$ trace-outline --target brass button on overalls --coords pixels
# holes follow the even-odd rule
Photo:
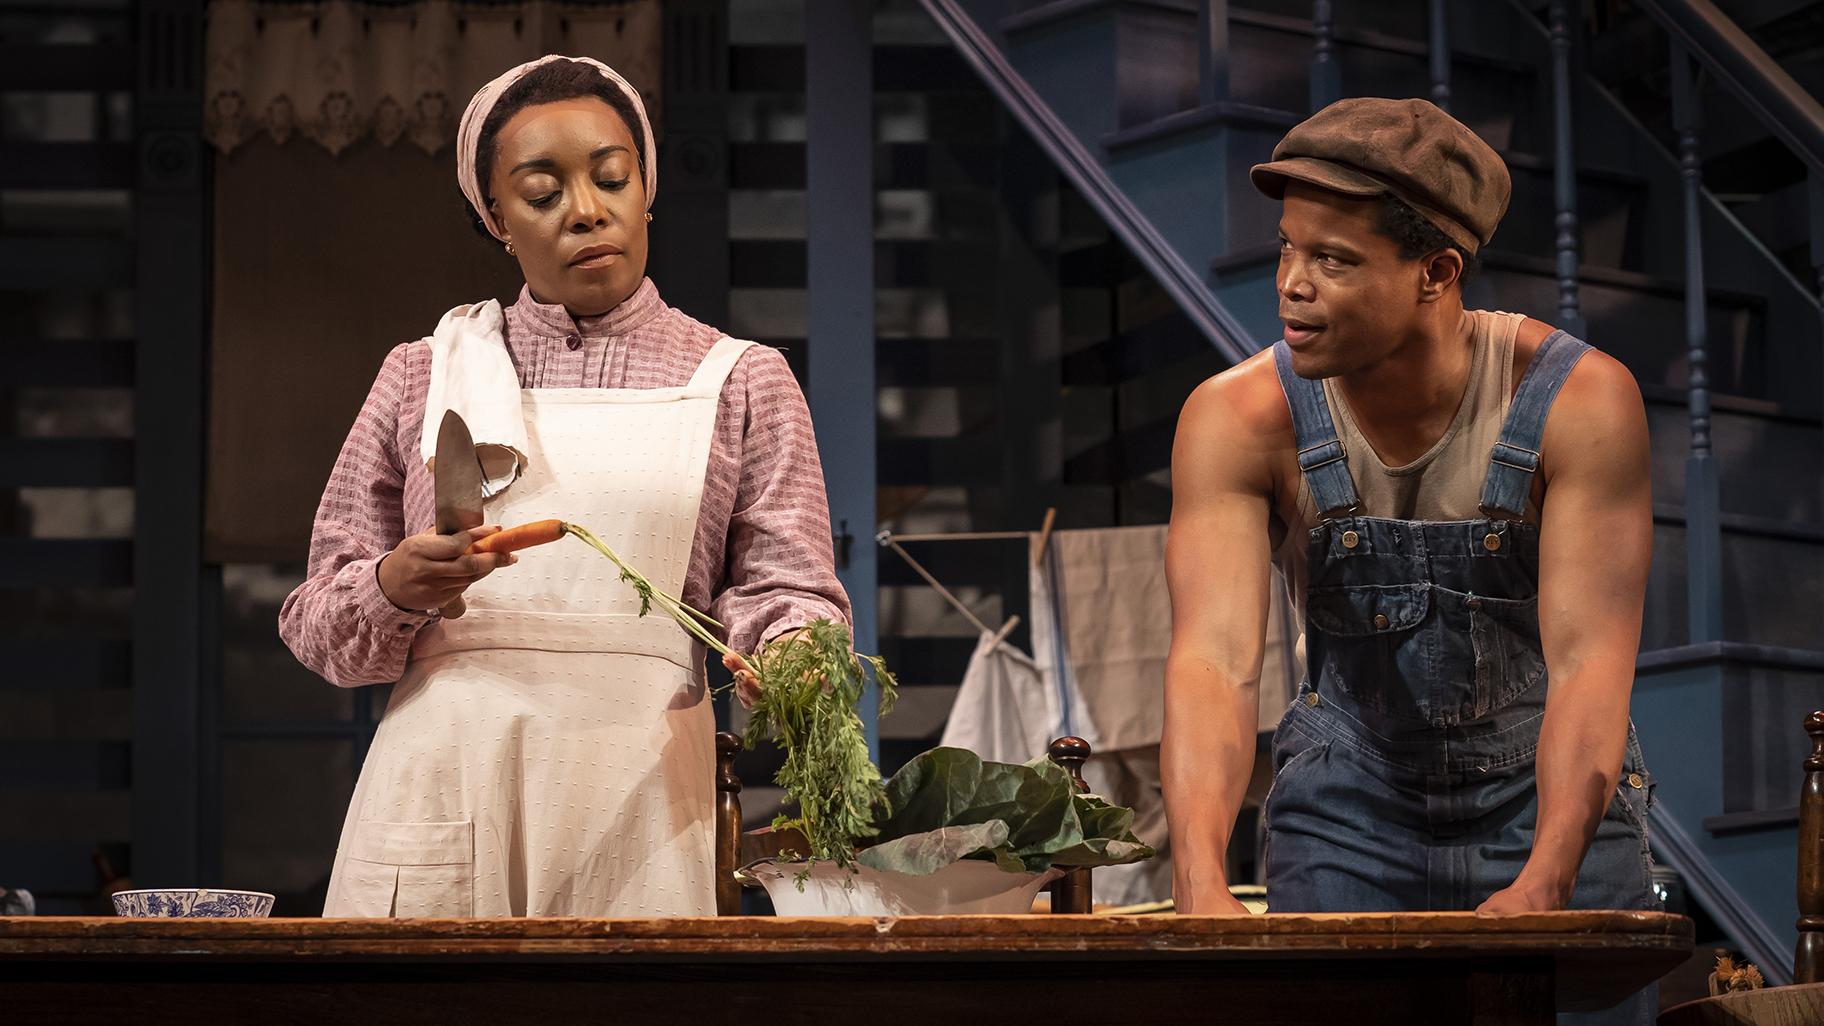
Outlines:
[[[1374,627],[1378,630],[1386,630],[1390,625],[1390,619],[1384,614],[1376,613],[1373,619]]]

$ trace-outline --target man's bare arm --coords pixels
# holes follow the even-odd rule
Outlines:
[[[1594,351],[1580,361],[1556,401],[1545,433],[1546,487],[1542,513],[1539,618],[1549,689],[1537,760],[1538,818],[1532,853],[1514,885],[1491,897],[1481,912],[1509,912],[1562,908],[1569,901],[1585,851],[1615,791],[1624,755],[1628,712],[1652,542],[1649,439],[1644,409],[1637,385],[1622,364]]]
[[[1205,383],[1189,398],[1179,421],[1173,454],[1173,507],[1165,558],[1173,611],[1173,636],[1166,667],[1162,778],[1174,854],[1174,897],[1180,913],[1246,913],[1229,892],[1223,860],[1254,762],[1259,680],[1268,612],[1270,467],[1259,424],[1274,412],[1264,404],[1279,393],[1263,396],[1258,361]]]

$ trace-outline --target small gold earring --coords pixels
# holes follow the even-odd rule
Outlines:
[[[653,216],[650,212],[646,212],[644,216],[645,222],[653,222]]]
[[[516,255],[514,248],[510,241],[505,244],[505,251],[510,256]]]

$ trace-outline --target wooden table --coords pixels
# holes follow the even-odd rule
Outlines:
[[[1488,919],[1465,913],[1219,917],[1061,915],[855,919],[743,917],[671,920],[135,920],[104,918],[0,918],[0,1020],[26,1022],[484,1022],[740,1023],[807,1022],[971,1026],[980,1023],[1108,1024],[1178,1022],[1409,1024],[1420,1023],[1551,1024],[1553,1011],[1607,1006],[1687,959],[1694,940],[1689,919],[1656,913],[1564,912]]]

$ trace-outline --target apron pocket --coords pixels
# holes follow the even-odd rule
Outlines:
[[[471,821],[409,823],[362,820],[357,825],[343,874],[350,880],[346,890],[362,915],[401,917],[465,917],[473,915],[473,829]]]

